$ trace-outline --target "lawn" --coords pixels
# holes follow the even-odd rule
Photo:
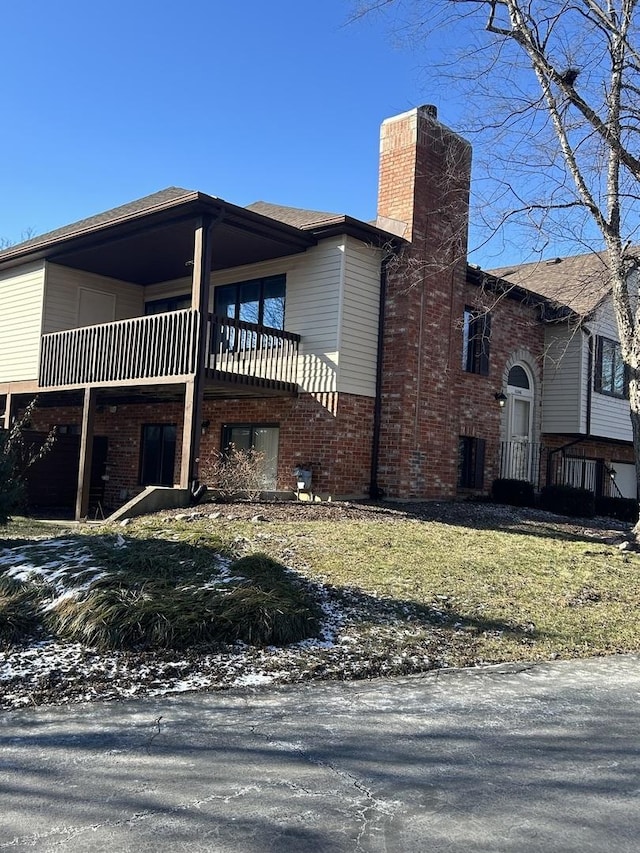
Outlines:
[[[163,687],[157,667],[178,667],[173,676],[183,689],[226,687],[258,681],[293,681],[309,678],[348,678],[424,671],[436,667],[594,655],[640,650],[640,555],[618,549],[613,540],[622,533],[599,523],[571,523],[545,513],[482,506],[409,511],[399,507],[277,507],[204,507],[187,516],[161,515],[132,521],[126,528],[92,528],[25,546],[25,524],[10,525],[4,530],[5,550],[0,553],[0,577],[26,610],[36,615],[37,628],[7,632],[0,656],[0,675],[18,696],[18,657],[31,651],[35,641],[51,644],[51,654],[69,655],[71,646],[95,668],[97,653],[106,655],[129,688],[137,680],[139,692]],[[55,686],[62,695],[78,698],[121,694],[104,677],[94,692],[71,688],[64,673]],[[22,676],[32,702],[55,699],[40,673],[35,680]],[[146,680],[136,675],[138,663],[147,672],[153,659],[158,665]],[[123,659],[132,672],[123,678]]]

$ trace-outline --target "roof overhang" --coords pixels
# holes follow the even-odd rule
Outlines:
[[[216,270],[265,261],[302,252],[318,242],[315,235],[203,193],[187,191],[179,196],[140,210],[127,210],[123,215],[110,218],[93,217],[68,228],[29,241],[6,250],[0,255],[0,271],[33,261],[45,260],[74,268],[144,285],[189,276],[194,254],[194,229],[203,216],[214,220],[212,269]]]
[[[582,318],[570,308],[497,276],[471,265],[467,265],[467,283],[488,289],[493,295],[515,300],[523,304],[536,307],[540,310],[540,319],[545,322],[561,322],[572,321],[577,322]]]

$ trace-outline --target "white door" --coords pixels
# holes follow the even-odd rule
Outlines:
[[[503,476],[515,479],[532,481],[532,435],[533,413],[533,395],[532,382],[527,370],[520,365],[516,365],[509,371],[507,391],[507,427],[506,436],[507,442],[503,458]]]

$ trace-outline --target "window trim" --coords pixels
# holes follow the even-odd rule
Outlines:
[[[260,294],[258,302],[258,322],[254,324],[279,331],[284,331],[285,327],[286,303],[286,273],[282,273],[274,275],[266,276],[245,280],[216,285],[214,289],[214,315],[225,316],[229,319],[241,322],[247,322],[240,319],[241,304],[240,297],[240,290],[242,286],[258,285],[260,289]],[[281,281],[283,286],[282,327],[264,325],[265,286],[274,281]],[[235,307],[234,318],[222,313],[218,304],[220,292],[229,288],[235,288]]]
[[[489,369],[491,328],[491,316],[489,312],[469,306],[465,306],[463,313],[462,369],[466,372],[481,375],[489,375]]]
[[[622,360],[621,346],[619,341],[603,336],[596,336],[596,347],[595,368],[593,380],[593,385],[594,391],[605,396],[623,400],[628,398],[628,372],[626,366]],[[611,373],[610,377],[613,390],[603,387],[603,344],[612,345],[613,349],[613,357],[611,367]],[[623,386],[622,391],[615,390],[616,365],[618,361],[622,364],[623,372]]]

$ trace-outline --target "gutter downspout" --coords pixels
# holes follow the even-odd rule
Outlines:
[[[378,475],[381,422],[382,396],[383,359],[384,345],[385,317],[387,282],[387,269],[389,256],[385,256],[381,261],[380,282],[379,316],[377,350],[376,377],[376,388],[374,404],[370,486],[369,491],[371,500],[378,500],[385,496],[378,483]]]
[[[592,398],[593,376],[593,361],[594,357],[593,334],[588,330],[583,328],[583,332],[588,336],[588,358],[587,381],[587,398],[586,403],[587,407],[586,416],[586,437],[591,436],[591,420]]]

